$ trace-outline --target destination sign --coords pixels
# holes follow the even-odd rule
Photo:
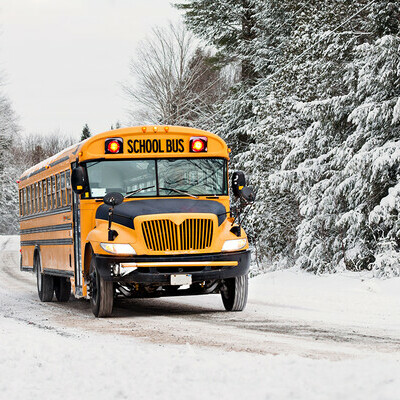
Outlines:
[[[136,154],[159,153],[180,153],[184,152],[184,139],[129,139],[127,142],[127,152]]]

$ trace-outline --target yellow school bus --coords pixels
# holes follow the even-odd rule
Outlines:
[[[72,292],[75,296],[89,298],[95,317],[111,316],[115,297],[157,297],[220,293],[226,310],[231,311],[243,310],[247,301],[250,254],[247,237],[236,215],[231,211],[228,183],[229,150],[225,142],[215,134],[193,128],[160,126],[143,126],[115,130],[95,135],[34,166],[22,174],[19,181],[21,252],[21,270],[36,272],[38,294],[41,301],[52,301],[54,296],[61,302],[68,301]],[[239,171],[233,174],[232,189],[241,206],[254,202],[254,193],[245,184],[244,174]]]

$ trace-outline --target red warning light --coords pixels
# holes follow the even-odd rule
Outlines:
[[[120,148],[120,144],[116,141],[112,141],[108,143],[108,151],[111,153],[118,153],[118,152]]]
[[[206,152],[207,150],[207,138],[205,137],[194,137],[190,139],[190,152],[194,152],[197,153],[202,152]]]
[[[110,139],[107,139],[105,142],[105,153],[108,154],[115,154],[122,153],[123,151],[123,143],[121,138],[114,138]]]

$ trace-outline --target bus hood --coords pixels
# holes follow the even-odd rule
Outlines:
[[[113,222],[134,229],[134,219],[139,216],[148,215],[161,214],[182,213],[186,214],[195,213],[204,213],[217,215],[219,227],[226,218],[226,209],[222,204],[216,201],[210,200],[180,199],[164,199],[155,199],[135,200],[122,203],[114,208]],[[102,204],[96,211],[96,219],[108,220],[109,205]]]

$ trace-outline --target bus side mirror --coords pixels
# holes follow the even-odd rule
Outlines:
[[[246,183],[245,174],[241,171],[237,171],[233,173],[232,178],[232,191],[235,197],[237,198],[241,196],[241,192],[244,187],[245,187]]]
[[[71,186],[73,190],[76,194],[80,194],[84,192],[86,184],[86,180],[84,168],[82,166],[78,166],[78,167],[73,168],[71,174]]]
[[[114,241],[117,236],[118,236],[118,232],[116,230],[112,230],[111,228],[113,220],[114,208],[116,206],[122,203],[124,199],[124,197],[121,193],[117,192],[113,192],[106,194],[103,199],[103,201],[106,205],[110,206],[108,213],[108,241]]]

